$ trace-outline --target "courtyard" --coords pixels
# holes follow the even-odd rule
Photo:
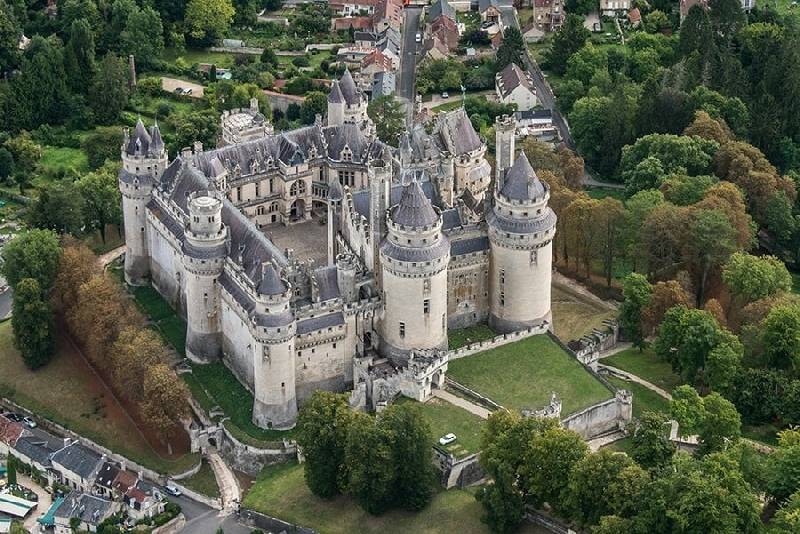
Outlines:
[[[555,392],[562,401],[562,417],[596,403],[612,397],[613,393],[547,335],[537,335],[474,355],[450,361],[448,371],[450,378],[482,394],[509,409],[540,409],[549,403],[551,393]]]
[[[263,227],[262,232],[282,251],[292,249],[294,258],[302,261],[313,260],[315,265],[322,266],[327,265],[327,226],[315,215],[312,219],[287,226],[280,224],[275,224]]]

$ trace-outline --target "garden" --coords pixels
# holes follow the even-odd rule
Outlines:
[[[449,377],[510,409],[540,409],[548,404],[551,395],[554,391],[562,401],[562,416],[569,414],[612,397],[613,393],[551,338],[547,335],[537,335],[474,355],[451,361],[448,368]]]

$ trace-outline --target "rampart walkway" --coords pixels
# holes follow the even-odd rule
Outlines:
[[[432,395],[454,405],[466,410],[471,413],[480,417],[486,420],[491,413],[492,412],[487,409],[477,405],[467,400],[441,389],[433,389]]]

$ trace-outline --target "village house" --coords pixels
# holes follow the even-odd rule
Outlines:
[[[529,110],[536,106],[537,102],[536,91],[532,80],[529,74],[513,63],[511,63],[500,72],[496,74],[496,91],[499,101],[505,104],[516,104],[517,110],[522,111]]]
[[[396,92],[396,78],[395,73],[388,71],[384,72],[379,72],[375,73],[371,89],[371,100],[381,96],[387,96]]]
[[[513,114],[517,122],[517,130],[516,134],[517,138],[522,138],[531,136],[542,142],[555,142],[559,141],[559,133],[552,120],[552,110],[546,109],[540,109],[536,110],[518,111]]]
[[[333,31],[346,31],[351,29],[356,30],[371,30],[373,26],[373,20],[371,17],[363,16],[357,17],[336,17],[331,19],[331,27]]]
[[[344,17],[355,16],[361,16],[372,15],[375,11],[378,0],[332,0],[329,4],[334,13]]]
[[[458,46],[460,36],[456,19],[456,9],[446,0],[438,0],[428,8],[427,18],[428,22],[427,29],[427,33],[431,38],[439,41],[446,46],[448,50],[455,50]]]
[[[481,21],[485,23],[492,23],[501,24],[501,13],[499,7],[498,0],[479,0],[478,7]]]
[[[54,534],[71,534],[75,531],[72,527],[72,520],[77,519],[77,529],[90,532],[96,532],[100,524],[119,510],[119,504],[112,501],[77,491],[70,492],[54,512]]]
[[[104,463],[104,457],[79,443],[73,443],[56,452],[51,456],[52,468],[61,475],[61,484],[85,492],[92,491],[97,475]]]
[[[600,0],[600,12],[602,16],[610,17],[625,16],[630,8],[630,0]]]

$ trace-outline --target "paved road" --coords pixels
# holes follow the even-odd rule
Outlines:
[[[407,114],[407,123],[411,124],[413,117],[415,93],[415,82],[417,59],[417,51],[416,34],[420,29],[420,21],[423,11],[421,7],[409,7],[404,9],[404,19],[402,31],[401,54],[399,77],[397,84],[397,96],[405,101]]]
[[[237,524],[235,514],[224,513],[192,500],[184,496],[178,497],[171,497],[170,495],[169,499],[181,506],[187,522],[183,532],[193,534],[216,534],[219,528],[224,529],[225,534],[249,534],[253,529]]]

